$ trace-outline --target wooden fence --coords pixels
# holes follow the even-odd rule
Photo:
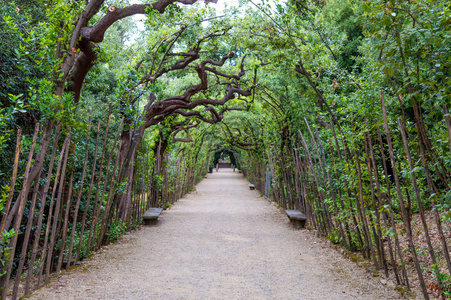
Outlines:
[[[73,130],[57,126],[52,134],[53,144],[50,153],[46,154],[44,165],[36,179],[31,182],[27,178],[38,151],[39,141],[43,139],[40,124],[36,124],[33,136],[22,136],[21,130],[17,131],[14,163],[10,175],[11,181],[0,224],[2,235],[0,243],[2,259],[1,276],[1,299],[11,298],[16,299],[22,295],[26,295],[48,282],[52,274],[77,264],[105,244],[115,240],[125,232],[134,228],[142,222],[142,215],[150,207],[168,207],[190,190],[206,173],[206,169],[188,165],[183,156],[175,160],[169,155],[165,156],[166,163],[158,162],[147,154],[134,160],[134,164],[127,167],[131,178],[119,177],[126,166],[121,165],[119,157],[120,149],[119,137],[123,127],[123,122],[119,120],[115,123],[115,133],[111,133],[110,116],[106,124],[89,122],[88,130]],[[167,171],[175,168],[176,172]]]
[[[305,119],[305,131],[299,130],[291,141],[282,141],[286,145],[268,146],[266,160],[250,155],[240,161],[246,176],[263,194],[265,190],[263,183],[265,166],[270,167],[272,177],[271,198],[285,209],[299,209],[307,215],[309,225],[333,242],[341,244],[352,252],[359,252],[372,263],[375,273],[394,278],[399,286],[404,286],[408,291],[413,284],[421,289],[425,300],[432,293],[439,297],[451,297],[451,264],[449,250],[451,235],[449,189],[451,182],[449,163],[442,159],[450,154],[439,152],[451,149],[451,125],[449,114],[445,114],[447,132],[441,134],[450,138],[448,146],[439,148],[426,144],[429,139],[416,135],[416,125],[400,119],[389,121],[383,97],[381,92],[381,119],[355,121],[346,128],[360,128],[358,132],[350,130],[347,134],[331,119],[331,125],[323,135],[317,127],[312,129]]]

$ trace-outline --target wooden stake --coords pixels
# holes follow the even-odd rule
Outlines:
[[[379,144],[381,151],[381,155],[387,191],[386,204],[388,204],[390,216],[390,222],[392,225],[392,229],[394,233],[395,237],[395,241],[397,252],[401,262],[402,269],[402,273],[404,277],[405,283],[409,287],[409,283],[407,275],[406,267],[404,261],[404,255],[402,250],[400,246],[400,243],[398,235],[398,231],[396,227],[396,223],[394,217],[393,206],[391,194],[391,189],[388,170],[387,166],[386,159],[384,152],[384,147],[382,137],[379,126],[376,127],[378,134]]]
[[[97,158],[98,151],[98,147],[100,132],[100,121],[98,121],[96,133],[96,138],[94,156],[93,167],[92,167],[90,184],[88,192],[87,201],[85,205],[85,209],[83,213],[82,220],[81,229],[79,237],[79,242],[76,254],[75,261],[74,259],[75,262],[79,260],[80,256],[81,248],[83,242],[84,236],[85,227],[86,225],[87,215],[89,208],[91,197],[92,189],[95,178]],[[86,250],[84,257],[84,258],[89,256],[89,250]]]
[[[118,127],[113,144],[113,145],[109,154],[108,159],[105,177],[104,184],[101,193],[102,197],[101,195],[100,204],[104,200],[103,196],[104,197],[108,182],[110,170],[111,162],[117,143],[121,130],[122,132],[122,127],[124,120],[124,118],[122,118]],[[98,241],[96,247],[96,249],[100,248],[101,244],[102,244],[104,231],[101,229],[99,235]],[[96,217],[95,216],[96,223],[99,218],[100,214],[100,208],[97,212]],[[116,177],[115,176],[115,171],[113,171],[112,178]],[[96,198],[97,200],[98,196],[96,193]],[[100,219],[103,220],[103,217]],[[105,211],[104,209],[104,213],[105,215]]]
[[[389,149],[390,159],[393,172],[393,178],[394,178],[399,201],[400,206],[406,230],[407,237],[409,241],[409,247],[411,251],[418,276],[422,290],[424,298],[429,299],[428,291],[427,290],[422,273],[422,270],[418,260],[416,250],[414,244],[410,225],[408,221],[408,218],[404,203],[403,197],[400,185],[397,171],[391,139],[388,123],[384,100],[383,93],[381,90],[380,95],[385,130],[386,132],[387,142]]]
[[[73,220],[68,254],[68,259],[66,267],[67,270],[71,266],[72,258],[73,245],[78,217],[79,208],[83,191],[85,175],[86,175],[87,164],[89,155],[89,138],[91,129],[92,121],[92,116],[89,119],[88,129],[86,137],[85,146],[85,157],[83,167],[80,184],[79,190],[74,211],[74,215]]]
[[[66,246],[66,240],[67,234],[68,220],[70,209],[72,201],[72,195],[73,181],[74,173],[72,172],[70,176],[69,185],[69,193],[67,197],[66,203],[66,207],[63,224],[61,242],[61,248],[58,257],[58,261],[56,273],[58,273],[61,271],[62,261],[63,263],[64,254]]]
[[[15,189],[15,185],[17,177],[18,164],[19,160],[20,152],[20,147],[22,135],[22,130],[18,128],[17,134],[15,152],[12,177],[10,187],[10,189],[6,205],[5,206],[0,226],[0,233],[3,234],[5,224],[9,211],[14,194]]]
[[[334,205],[335,212],[337,216],[338,217],[338,207],[337,202],[336,195],[334,189],[334,185],[332,179],[328,170],[328,167],[323,146],[319,134],[318,130],[315,126],[315,132],[322,158],[326,175],[329,182],[330,189]],[[343,226],[339,218],[338,218],[337,218],[337,222],[338,222],[342,239],[346,247],[347,246],[348,246],[345,238],[345,234],[343,228]]]
[[[99,202],[98,200],[100,188],[96,188],[96,192],[94,202],[93,201],[94,207],[94,212],[93,216],[91,220],[91,227],[89,233],[87,245],[86,251],[88,256],[91,248],[91,242],[94,246],[95,235],[99,212],[100,214],[101,205],[103,198],[103,194]],[[96,186],[99,187],[102,177],[102,172],[106,149],[108,139],[108,135],[111,117],[112,109],[110,105],[110,110],[106,126],[104,139],[101,158],[101,161],[99,165],[99,170],[98,175],[97,182]]]
[[[369,228],[363,195],[364,191],[363,190],[362,178],[360,158],[358,152],[354,146],[354,154],[357,164],[358,177],[359,185],[359,193],[357,201],[356,201],[360,214],[363,225],[367,246],[371,254],[375,268],[379,271],[379,266],[376,255],[374,249]]]
[[[378,207],[382,207],[382,196],[379,176],[375,157],[372,142],[371,135],[369,131],[367,135],[368,143],[368,148],[370,152],[371,161],[374,168],[374,173],[377,195],[378,203]],[[398,285],[400,284],[400,281],[398,273],[396,260],[394,259],[392,246],[391,242],[391,238],[389,234],[387,234],[386,237],[388,245],[390,257],[393,269]],[[387,214],[382,212],[385,227],[388,228],[389,226],[387,218]],[[366,126],[368,130],[370,129],[367,120],[365,119]],[[382,241],[381,243],[382,251],[384,246]],[[388,276],[387,272],[386,274],[387,278]],[[383,148],[381,151],[383,152]],[[386,259],[385,262],[386,265]],[[372,179],[372,174],[371,177]]]
[[[443,107],[445,120],[447,128],[449,140],[450,148],[450,152],[451,150],[451,119],[450,115],[449,110],[446,104],[445,104],[441,107]]]
[[[19,286],[22,273],[27,253],[30,235],[33,221],[36,202],[40,179],[41,174],[40,172],[35,181],[35,185],[32,192],[32,199],[29,211],[27,223],[23,241],[21,250],[21,254],[19,262],[19,265],[17,269],[15,281],[12,295],[12,299],[17,299]]]
[[[15,223],[13,227],[14,231],[17,234],[12,237],[10,242],[8,246],[10,250],[10,254],[9,258],[5,258],[5,264],[4,264],[7,268],[6,274],[2,276],[0,285],[3,289],[1,291],[1,299],[6,299],[9,281],[12,271],[16,248],[17,244],[18,236],[25,206],[28,195],[28,178],[34,152],[35,146],[36,146],[37,136],[39,132],[40,124],[36,123],[32,142],[29,153],[25,171],[25,175],[24,177],[22,191],[19,198],[19,207]]]
[[[379,210],[381,206],[376,203],[376,199],[374,188],[374,184],[372,172],[372,163],[369,156],[367,133],[364,132],[364,137],[365,151],[367,166],[368,174],[370,182],[371,200],[372,208],[376,217],[376,227],[372,226],[373,231],[378,231],[373,233],[376,244],[379,260],[383,265],[386,277],[388,277],[388,268],[385,256],[385,253],[383,245],[381,228],[380,215]]]
[[[432,264],[437,266],[437,263],[434,250],[430,239],[428,227],[425,217],[424,210],[421,200],[421,196],[420,195],[413,163],[404,127],[402,121],[398,117],[398,125],[400,129],[401,134],[404,146],[408,160],[411,174],[412,174],[412,182],[417,201],[418,208],[423,227],[423,230],[425,235]],[[439,267],[435,268],[435,269],[438,280],[440,281],[441,275],[440,277]]]
[[[69,148],[71,139],[71,135],[70,130],[68,136],[65,140],[66,147],[65,150],[65,155],[61,173],[61,175],[59,187],[56,204],[55,205],[55,209],[53,217],[52,232],[49,245],[49,248],[47,252],[47,257],[45,279],[45,284],[49,283],[49,276],[51,269],[52,257],[55,244],[56,238],[58,234],[57,231],[57,227],[59,219],[60,208],[65,181],[66,173],[67,162],[69,153]]]
[[[44,214],[44,210],[48,193],[50,187],[53,171],[58,143],[59,134],[60,128],[60,123],[58,123],[56,127],[53,144],[52,151],[49,164],[49,168],[47,172],[46,182],[44,188],[43,193],[40,198],[40,206],[36,228],[31,256],[29,264],[29,269],[25,285],[25,295],[29,295],[29,289],[31,278],[33,273],[34,265],[38,249],[40,237],[41,235],[43,218]],[[60,151],[64,151],[64,147],[63,149]]]

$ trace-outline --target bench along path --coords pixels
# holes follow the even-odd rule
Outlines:
[[[161,214],[156,225],[144,227],[127,235],[117,243],[109,246],[83,265],[60,276],[33,294],[32,299],[396,299],[400,296],[380,283],[380,279],[371,277],[362,269],[353,264],[308,231],[295,229],[283,211],[269,202],[255,190],[251,191],[242,175],[229,169],[221,169],[211,174],[198,185],[197,191],[192,193]]]

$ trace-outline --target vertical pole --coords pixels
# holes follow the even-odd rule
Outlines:
[[[32,199],[29,211],[27,223],[21,250],[21,254],[19,262],[19,265],[17,269],[15,281],[12,295],[12,299],[17,299],[19,286],[22,273],[27,253],[30,235],[34,214],[35,209],[36,201],[39,185],[41,173],[40,171],[35,181],[35,185],[32,192]]]
[[[60,210],[60,206],[62,198],[63,189],[65,182],[67,162],[69,153],[69,148],[71,136],[70,131],[65,141],[66,146],[65,151],[65,155],[61,173],[61,175],[57,199],[55,206],[54,217],[53,215],[52,233],[50,241],[49,248],[47,254],[46,270],[45,277],[45,283],[47,284],[49,281],[49,276],[51,269],[53,250],[55,243],[57,235],[58,235],[57,230],[58,218]]]
[[[105,178],[103,187],[101,193],[101,198],[98,203],[102,203],[104,199],[105,192],[107,187],[109,176],[111,164],[111,161],[113,157],[114,151],[116,147],[119,136],[121,131],[122,131],[122,127],[124,120],[124,118],[122,118],[118,127],[113,144],[108,159]],[[100,248],[103,239],[102,228],[100,231],[98,242],[96,246],[97,249]],[[99,209],[96,213],[95,217],[96,221],[96,223],[100,216],[100,207]],[[95,199],[99,198],[98,197],[98,191],[97,191]],[[112,178],[116,177],[115,176],[115,173],[113,171]]]
[[[38,215],[38,219],[36,229],[31,256],[29,264],[29,269],[25,285],[25,295],[29,295],[29,289],[31,278],[33,273],[34,265],[37,253],[42,229],[42,225],[45,205],[47,197],[51,182],[51,177],[52,177],[56,154],[58,142],[60,126],[59,122],[56,127],[54,138],[53,146],[49,166],[47,173],[46,181],[43,192],[40,199],[40,207]]]
[[[3,288],[1,291],[1,299],[6,299],[9,281],[12,271],[15,254],[18,238],[18,236],[25,206],[28,195],[28,178],[34,152],[35,146],[36,146],[37,136],[39,132],[40,124],[36,123],[32,142],[29,153],[25,171],[25,175],[24,177],[22,191],[18,200],[19,202],[19,207],[18,211],[16,215],[16,221],[13,227],[14,231],[17,234],[12,237],[8,247],[10,248],[10,254],[9,259],[5,259],[5,264],[7,268],[6,274],[3,275],[1,279],[1,287]]]
[[[4,215],[2,216],[2,220],[0,226],[0,233],[3,233],[5,224],[13,198],[15,189],[15,184],[17,177],[17,173],[19,160],[20,152],[20,146],[22,135],[22,130],[18,128],[17,134],[15,152],[12,177],[10,187],[8,198],[6,205],[4,209]]]
[[[372,171],[372,162],[369,156],[367,133],[364,133],[365,152],[368,172],[370,183],[371,196],[372,202],[372,206],[374,213],[376,217],[376,227],[377,235],[374,231],[374,225],[373,227],[374,237],[376,244],[378,250],[379,260],[383,265],[386,277],[388,277],[388,271],[387,262],[385,256],[384,245],[383,247],[381,228],[380,213],[379,211],[381,206],[376,203],[373,178]]]
[[[100,213],[100,208],[103,197],[98,201],[99,193],[100,189],[101,188],[97,188],[93,204],[94,204],[94,214],[91,220],[91,227],[89,233],[86,250],[88,256],[92,244],[94,245],[95,236],[98,218],[98,214]],[[106,125],[103,145],[102,150],[101,161],[99,165],[99,170],[98,175],[97,182],[96,186],[99,187],[102,177],[102,172],[104,161],[108,136],[109,129],[111,118],[112,108],[110,105],[110,109],[108,119]]]
[[[87,197],[87,201],[85,205],[85,209],[83,213],[82,220],[80,235],[79,242],[77,250],[75,260],[73,261],[78,261],[80,256],[81,250],[82,245],[84,240],[84,234],[86,223],[91,197],[92,190],[95,178],[98,149],[98,148],[100,133],[100,120],[97,125],[96,138],[94,154],[94,158],[93,165],[91,173],[91,177],[90,184]],[[86,248],[84,257],[90,256],[89,255],[89,249],[88,251]]]
[[[429,296],[427,290],[422,273],[422,270],[418,260],[412,236],[411,229],[408,219],[407,213],[405,208],[404,201],[400,185],[397,171],[391,139],[388,123],[387,115],[384,100],[383,93],[381,90],[380,95],[385,130],[386,132],[387,142],[389,149],[390,159],[397,192],[400,206],[406,230],[406,232],[409,242],[409,247],[413,256],[415,266],[423,293],[424,298],[428,300]]]
[[[72,201],[72,195],[73,181],[74,173],[72,172],[70,176],[69,185],[69,192],[67,197],[66,206],[63,224],[62,233],[61,244],[61,248],[58,257],[58,261],[57,268],[56,272],[58,273],[61,271],[62,261],[63,263],[64,254],[66,246],[66,240],[67,234],[68,220],[70,209]]]
[[[411,175],[412,173],[412,182],[416,196],[419,213],[421,219],[426,240],[428,247],[428,249],[432,263],[437,266],[437,262],[436,259],[434,250],[430,239],[428,227],[425,217],[423,206],[421,201],[421,197],[420,195],[413,163],[405,131],[402,121],[398,117],[398,125],[400,129],[403,142],[406,152],[409,164],[410,170]],[[438,266],[435,269],[438,280],[441,278]]]
[[[67,270],[71,266],[73,246],[75,233],[77,225],[79,208],[83,191],[85,175],[86,175],[87,164],[89,155],[89,138],[91,129],[92,121],[92,117],[90,117],[88,127],[86,138],[85,147],[85,156],[81,178],[78,194],[74,211],[73,221],[68,254],[68,259],[66,267]]]

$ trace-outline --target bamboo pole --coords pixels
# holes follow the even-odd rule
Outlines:
[[[325,181],[324,169],[322,164],[319,151],[313,135],[307,122],[305,118],[305,120],[311,137],[311,145],[314,150],[313,157],[310,162],[312,163],[313,168],[318,173],[315,173],[317,189],[320,196],[321,204],[322,208],[325,213],[326,223],[328,231],[326,234],[331,233],[333,228],[336,226],[332,222],[329,210],[329,205],[325,202],[326,197],[324,191],[327,189]],[[318,164],[320,168],[316,167]],[[315,155],[316,152],[316,157]]]
[[[381,155],[384,172],[385,181],[387,190],[386,204],[387,204],[389,208],[390,218],[390,222],[392,225],[392,229],[394,233],[395,237],[395,243],[398,255],[401,261],[402,273],[404,277],[405,285],[409,287],[409,280],[408,280],[406,268],[404,260],[404,255],[402,250],[400,244],[398,233],[398,231],[396,227],[396,223],[394,217],[393,206],[391,194],[390,189],[391,189],[389,177],[388,169],[385,156],[384,151],[383,141],[379,126],[376,127],[378,135],[379,144],[381,151]]]
[[[347,210],[344,204],[342,197],[342,191],[340,186],[337,186],[338,196],[339,201],[341,210],[341,213],[343,217],[343,221],[345,225],[345,230],[346,234],[344,238],[348,237],[348,242],[347,244],[345,240],[343,245],[348,245],[351,251],[355,251],[354,245],[350,231],[349,223],[347,222],[344,214],[345,214]],[[336,164],[336,160],[335,159],[333,146],[331,146],[330,149],[331,154],[330,156],[332,160],[332,165],[334,170],[335,178],[336,181],[339,182],[339,176]],[[331,140],[329,138],[330,145],[333,145]],[[337,217],[340,218],[339,214]]]
[[[371,198],[371,202],[374,213],[376,217],[376,228],[372,227],[374,230],[378,231],[373,233],[376,244],[379,260],[382,264],[386,277],[388,277],[388,268],[383,245],[382,238],[381,225],[380,214],[379,210],[381,206],[376,203],[376,198],[375,194],[373,177],[372,170],[372,163],[369,154],[367,134],[364,132],[365,155],[366,157],[367,167],[370,184]]]
[[[49,211],[47,217],[46,232],[45,230],[44,244],[42,248],[41,259],[38,278],[36,288],[40,288],[40,281],[41,281],[46,259],[46,254],[48,250],[48,240],[50,232],[52,216],[54,205],[53,205],[58,184],[58,180],[60,177],[61,167],[63,163],[64,158],[64,154],[67,146],[66,142],[64,142],[60,154],[57,167],[57,170],[50,200]]]
[[[355,229],[356,227],[357,238],[361,246],[364,247],[364,242],[362,236],[361,230],[354,211],[354,205],[352,199],[352,194],[347,179],[344,182],[347,195],[350,203],[349,207],[351,218],[353,222]],[[342,143],[344,156],[346,164],[346,168],[350,173],[350,161],[349,157],[350,155],[347,146],[345,138],[340,126],[337,123],[341,137],[341,141]],[[338,139],[337,139],[334,127],[334,122],[331,120],[332,131],[336,146],[340,161],[344,158],[341,156],[341,151],[339,147]],[[366,256],[366,252],[364,250],[362,255]]]
[[[444,257],[446,261],[449,274],[451,274],[451,261],[448,248],[446,239],[444,235],[440,217],[435,200],[436,197],[437,199],[440,195],[438,191],[434,186],[434,183],[431,175],[426,157],[426,150],[425,148],[426,138],[420,134],[420,125],[417,123],[416,125],[419,136],[418,140],[420,152],[420,159],[425,172],[428,188],[433,209],[433,213],[434,217],[437,227],[442,247]],[[440,176],[439,176],[443,183],[444,179]],[[448,189],[446,182],[445,185],[446,189]],[[440,175],[440,172],[436,169],[438,174]]]
[[[311,208],[310,203],[309,205],[308,199],[312,197],[310,191],[311,191],[309,181],[309,177],[307,173],[308,166],[304,159],[302,158],[300,150],[297,155],[298,157],[298,165],[300,173],[300,176],[303,183],[303,189],[305,209],[304,213],[305,213],[308,218],[310,224],[312,224],[315,228],[319,228],[318,227],[316,223],[316,217],[314,212]],[[298,140],[297,142],[297,148],[302,150],[303,146]]]
[[[122,168],[122,164],[120,161],[120,152],[122,144],[120,141],[118,148],[118,150],[116,156],[116,160],[113,169],[112,176],[111,174],[110,186],[107,198],[107,202],[105,208],[102,218],[101,229],[99,240],[104,238],[105,234],[107,233],[108,225],[112,219],[113,218],[114,210],[111,209],[114,203],[113,202],[113,191],[119,182],[115,181],[115,177],[116,171],[119,165],[119,169]],[[118,176],[120,175],[119,173]]]

